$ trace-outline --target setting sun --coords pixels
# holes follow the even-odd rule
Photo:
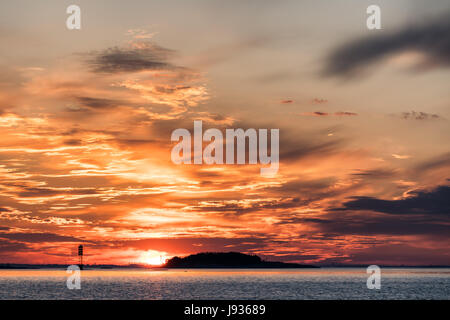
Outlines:
[[[158,265],[162,265],[166,262],[167,258],[165,255],[167,253],[156,251],[151,250],[144,252],[140,257],[138,262],[150,265],[154,265],[154,266]]]

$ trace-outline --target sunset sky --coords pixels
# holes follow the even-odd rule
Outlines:
[[[235,251],[256,254],[268,260],[324,264],[369,264],[450,265],[450,2],[435,0],[432,7],[420,0],[378,1],[215,1],[211,0],[173,1],[18,1],[0,3],[0,229],[0,263],[74,263],[77,245],[85,245],[86,263],[157,263],[162,258],[207,251]],[[174,165],[171,160],[171,132],[179,127],[192,130],[194,120],[202,120],[205,128],[280,128],[280,167],[274,177],[260,176],[260,165]],[[366,7],[372,3],[381,6],[382,30],[366,29]],[[66,7],[74,3],[81,7],[81,30],[66,29]]]

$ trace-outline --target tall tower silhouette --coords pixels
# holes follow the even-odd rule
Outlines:
[[[83,270],[83,245],[79,245],[78,248],[79,264],[80,269]]]

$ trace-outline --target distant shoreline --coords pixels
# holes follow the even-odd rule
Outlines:
[[[125,265],[107,264],[84,264],[82,269],[95,270],[122,269],[147,269],[151,270],[184,269],[281,269],[295,269],[340,268],[367,268],[368,265],[357,264],[349,265],[351,264],[332,265],[320,264],[314,265],[284,262],[262,260],[259,256],[246,254],[238,252],[204,252],[181,257],[176,256],[166,261],[165,265],[157,265],[141,264],[137,263]],[[61,269],[65,270],[71,264],[31,264],[9,263],[0,263],[0,269],[23,269],[21,270],[32,269],[36,270],[43,269]],[[377,265],[382,268],[450,268],[450,266],[442,265],[423,265],[419,266],[409,265]]]
[[[368,265],[321,265],[313,266],[291,267],[273,267],[251,266],[223,267],[225,266],[193,267],[170,267],[146,265],[84,265],[84,270],[98,270],[121,269],[159,269],[163,270],[178,269],[251,269],[315,269],[337,268],[339,269],[350,268],[367,268]],[[8,263],[4,264],[0,264],[0,270],[29,270],[52,269],[66,270],[69,264],[59,265],[51,264],[47,265],[37,264],[11,264]],[[439,269],[450,268],[450,266],[410,266],[388,265],[378,265],[382,268],[394,268],[399,269],[406,268],[411,269],[415,268],[420,269]]]

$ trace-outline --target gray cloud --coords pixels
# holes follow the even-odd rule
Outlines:
[[[20,251],[25,251],[26,249],[30,249],[26,244],[22,243],[16,243],[10,242],[7,240],[0,239],[0,257],[3,255],[8,258],[10,253],[16,253]]]
[[[104,73],[135,72],[145,70],[160,70],[173,68],[174,66],[167,61],[174,53],[174,51],[154,44],[145,43],[144,47],[128,48],[113,47],[100,52],[95,52],[91,54],[91,58],[88,59],[87,62],[93,72]]]
[[[252,204],[249,206],[245,206],[241,204],[237,203],[225,203],[221,201],[211,201],[211,205],[203,206],[194,206],[194,210],[195,209],[199,211],[212,212],[210,211],[219,212],[223,212],[230,213],[241,214],[258,211],[264,209],[287,209],[291,208],[300,207],[308,203],[306,201],[302,201],[298,198],[287,198],[289,199],[271,200],[263,201]]]
[[[450,67],[450,13],[438,19],[426,24],[408,26],[399,31],[389,33],[384,31],[379,35],[358,39],[343,45],[334,50],[329,56],[324,72],[325,75],[338,76],[350,76],[354,75],[371,64],[379,61],[386,56],[410,50],[418,51],[424,54],[426,58],[426,64],[421,67],[427,67],[423,70],[434,67]]]
[[[380,168],[379,169],[367,170],[357,170],[357,172],[352,173],[353,176],[357,176],[375,179],[383,179],[395,176],[397,170]]]
[[[440,116],[436,114],[432,114],[424,112],[418,112],[412,111],[410,112],[404,112],[399,116],[403,119],[410,120],[408,119],[417,120],[427,120],[438,119],[442,118]]]
[[[88,107],[94,109],[107,109],[116,107],[123,103],[123,102],[116,100],[100,98],[86,97],[82,96],[84,97],[76,97],[76,100],[84,107]]]
[[[336,210],[368,210],[392,214],[434,214],[450,216],[450,187],[446,186],[441,186],[430,192],[417,191],[412,192],[412,196],[406,199],[394,200],[386,200],[369,197],[356,197],[352,200],[344,203],[344,208],[333,209]]]
[[[280,158],[284,161],[295,161],[309,156],[320,155],[324,156],[332,154],[337,152],[341,148],[344,141],[343,139],[339,140],[323,141],[303,141],[299,140],[298,142],[286,140],[282,140],[283,144],[280,143]]]
[[[314,111],[316,112],[309,112],[303,113],[300,115],[307,116],[316,116],[320,117],[325,116],[357,116],[358,114],[353,112],[341,111],[340,111],[333,113],[318,111]]]
[[[60,235],[51,233],[0,233],[0,238],[31,243],[50,242],[79,242],[83,240],[75,237],[67,236]]]
[[[82,189],[66,190],[46,188],[34,187],[24,187],[21,191],[17,193],[17,195],[24,198],[31,197],[48,197],[60,195],[67,195],[71,194],[74,195],[89,195],[96,194],[97,190],[93,188],[86,189]]]
[[[404,217],[400,218],[396,217],[378,217],[354,216],[342,216],[331,219],[321,219],[293,218],[283,220],[277,224],[291,224],[312,225],[322,232],[340,235],[362,235],[366,236],[387,235],[418,235],[429,236],[435,238],[448,238],[449,227],[444,224],[447,222],[439,221],[434,221],[427,219],[413,219]]]
[[[348,264],[348,260],[352,261],[351,264],[356,265],[361,264],[366,266],[371,264],[392,265],[405,265],[405,261],[410,265],[448,265],[449,261],[448,252],[448,248],[418,248],[417,244],[412,241],[410,244],[396,244],[390,243],[388,244],[374,245],[368,248],[359,248],[351,251],[348,256],[328,258],[320,263],[323,265],[333,264]]]
[[[450,167],[450,153],[446,153],[426,161],[418,165],[415,169],[417,172],[427,171],[444,168],[446,167]]]

